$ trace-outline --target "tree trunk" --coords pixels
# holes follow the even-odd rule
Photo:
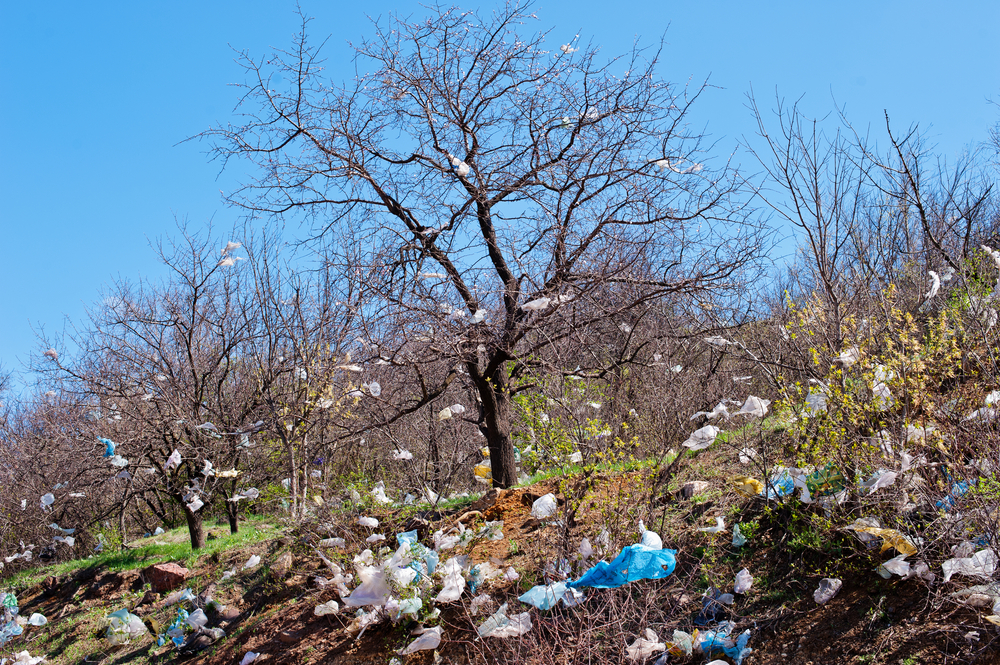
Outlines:
[[[238,533],[238,513],[237,502],[226,502],[231,504],[227,506],[227,515],[231,534],[234,535]]]
[[[199,514],[188,509],[185,506],[184,511],[188,526],[192,550],[200,549],[205,546],[206,538],[203,526],[203,520]]]
[[[503,363],[494,374],[476,383],[482,401],[488,447],[490,451],[491,471],[494,488],[508,488],[517,483],[516,465],[513,446],[510,435],[511,405],[506,376]]]

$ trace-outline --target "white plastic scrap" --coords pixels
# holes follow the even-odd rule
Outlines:
[[[375,518],[365,516],[361,516],[357,518],[357,524],[363,527],[370,528],[377,528],[379,525],[379,520]]]
[[[643,636],[638,638],[630,645],[626,649],[629,659],[633,661],[644,661],[656,654],[666,650],[666,644],[660,641],[655,632],[647,628]]]
[[[542,298],[536,299],[523,304],[521,307],[522,311],[529,312],[540,311],[546,309],[552,301],[549,297],[544,297]]]
[[[833,361],[844,369],[848,369],[858,361],[860,357],[860,353],[858,347],[851,347],[843,352]]]
[[[165,470],[168,471],[174,468],[179,466],[182,460],[181,455],[178,450],[175,449],[168,458],[165,464]]]
[[[823,605],[835,596],[842,586],[842,580],[835,578],[825,578],[821,580],[818,588],[814,593],[814,599],[817,604]]]
[[[465,587],[465,580],[462,574],[462,565],[457,557],[452,557],[443,565],[444,582],[444,586],[442,590],[435,599],[436,602],[441,603],[453,602],[459,599]]]
[[[734,593],[739,594],[743,594],[750,590],[752,586],[753,578],[746,567],[738,572],[735,578],[734,589]]]
[[[346,542],[344,538],[336,537],[320,540],[318,544],[319,547],[330,547],[343,548],[346,546]]]
[[[332,614],[336,614],[339,610],[339,605],[336,601],[332,600],[325,603],[318,605],[314,608],[314,615],[321,616]]]
[[[763,418],[766,414],[771,401],[751,395],[747,397],[746,401],[736,415],[747,415],[759,418]]]
[[[42,509],[46,509],[52,505],[55,501],[55,496],[51,493],[47,493],[42,495],[40,499],[40,504]]]
[[[557,501],[554,494],[549,493],[533,501],[531,514],[534,518],[542,520],[551,517],[557,511]]]
[[[435,649],[440,645],[442,638],[442,629],[439,625],[433,628],[427,629],[415,640],[403,650],[399,651],[399,655],[407,655],[422,650],[431,650]]]
[[[244,565],[242,569],[250,569],[255,567],[260,564],[261,558],[257,555],[252,555]]]
[[[45,662],[45,658],[41,656],[35,657],[31,657],[28,651],[26,650],[14,654],[14,661],[12,661],[11,665],[36,665]],[[1,662],[5,663],[7,659],[3,659]]]
[[[244,655],[244,656],[240,662],[240,665],[249,665],[255,661],[261,654],[249,651]]]
[[[968,557],[958,557],[946,560],[942,564],[945,583],[955,574],[960,574],[990,579],[996,570],[998,561],[996,552],[988,547]]]
[[[692,433],[690,436],[682,445],[694,451],[702,450],[711,446],[714,442],[719,432],[718,428],[712,425],[707,425]]]
[[[718,349],[723,350],[732,345],[736,345],[736,343],[719,336],[711,336],[703,339],[703,341],[713,347]]]
[[[715,526],[709,527],[699,528],[698,531],[713,534],[722,532],[726,531],[725,523],[724,522],[724,518],[720,516],[715,518],[716,522]]]
[[[873,474],[868,480],[861,484],[861,487],[868,490],[869,495],[874,493],[878,490],[892,485],[895,481],[897,477],[897,473],[884,470],[880,470]]]
[[[393,459],[398,460],[413,460],[413,455],[410,451],[405,449],[401,449],[393,453]]]
[[[882,564],[881,568],[890,573],[903,577],[908,577],[910,573],[910,562],[905,561],[906,554],[901,554],[889,560]]]
[[[32,613],[29,618],[28,621],[29,624],[36,627],[40,627],[46,625],[48,622],[47,618],[43,615],[39,613]]]
[[[725,420],[729,420],[730,416],[728,409],[724,401],[720,401],[711,411],[698,411],[690,417],[690,420],[694,420],[700,416],[704,416],[711,421],[721,417]]]

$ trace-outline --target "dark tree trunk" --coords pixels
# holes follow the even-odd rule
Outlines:
[[[184,511],[187,522],[191,542],[191,546],[193,550],[201,549],[205,545],[206,537],[201,516],[197,513],[190,510],[185,507]]]
[[[237,502],[226,502],[231,504],[227,506],[227,515],[229,523],[230,532],[234,535],[238,533],[238,513]]]
[[[517,483],[516,461],[510,433],[511,411],[511,400],[503,363],[493,374],[478,381],[476,385],[482,401],[488,447],[490,451],[491,471],[494,488],[508,488]]]

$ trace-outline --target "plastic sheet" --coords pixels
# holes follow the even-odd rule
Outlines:
[[[112,613],[109,617],[109,626],[106,633],[106,637],[112,645],[119,645],[128,644],[133,640],[145,634],[147,630],[140,617],[133,614],[129,613],[127,609],[122,609]]]
[[[535,500],[532,506],[531,515],[537,519],[546,519],[552,516],[557,511],[557,500],[553,493],[549,493]]]
[[[814,594],[814,599],[817,604],[823,605],[834,597],[839,591],[842,586],[842,580],[835,578],[823,578]]]
[[[733,626],[728,622],[721,622],[716,631],[706,631],[699,636],[699,645],[701,650],[706,656],[711,657],[721,652],[733,659],[737,665],[741,665],[743,660],[752,650],[747,645],[750,638],[750,631],[746,630],[734,640],[729,637]]]
[[[562,600],[568,589],[567,584],[563,582],[558,582],[547,585],[539,585],[534,587],[519,597],[519,601],[533,606],[540,610],[549,610]]]
[[[942,567],[945,582],[949,581],[953,575],[958,574],[987,578],[991,578],[997,567],[998,560],[996,552],[992,549],[983,549],[969,557],[958,557],[947,560],[942,563]]]
[[[743,594],[750,590],[752,586],[753,578],[747,569],[745,568],[739,571],[735,577],[734,588],[734,593]]]
[[[747,541],[746,537],[743,535],[738,523],[733,525],[733,537],[732,542],[733,546],[738,548],[743,546]]]
[[[612,562],[600,562],[585,572],[578,580],[568,583],[571,588],[587,587],[596,588],[615,588],[631,582],[643,579],[661,579],[672,574],[676,565],[676,551],[668,549],[653,550],[640,544],[636,544],[624,548]]]
[[[407,655],[422,650],[430,650],[435,649],[440,645],[442,638],[442,628],[438,625],[437,627],[426,629],[420,636],[404,649],[399,652],[400,655]]]
[[[638,638],[630,645],[626,649],[627,654],[629,659],[633,661],[644,661],[656,654],[666,650],[666,644],[659,641],[659,637],[651,629],[647,628],[644,632],[643,636]]]
[[[712,425],[707,425],[692,433],[687,440],[682,443],[683,446],[693,451],[698,451],[710,447],[715,440],[719,432],[718,428]]]
[[[879,537],[884,541],[880,553],[890,548],[894,548],[902,554],[909,556],[917,554],[917,549],[915,545],[908,537],[893,529],[884,529],[866,525],[861,518],[851,525],[845,528],[852,530],[860,534],[868,534]]]
[[[339,610],[339,605],[336,601],[332,600],[325,603],[318,605],[314,608],[314,615],[319,616],[323,616],[332,614],[336,614]]]

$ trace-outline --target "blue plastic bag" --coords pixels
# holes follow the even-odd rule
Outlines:
[[[540,610],[548,610],[555,606],[562,598],[566,593],[568,589],[566,583],[560,582],[547,585],[542,585],[536,586],[518,598],[520,601],[533,606]]]
[[[400,547],[407,543],[412,545],[418,541],[418,530],[415,529],[410,531],[401,533],[396,536],[398,545],[396,546]]]
[[[610,563],[601,561],[585,572],[581,578],[568,584],[569,587],[616,588],[633,581],[644,579],[659,579],[669,576],[674,571],[676,564],[676,550],[665,549],[655,550],[639,544],[635,544],[624,548],[617,558]]]
[[[98,441],[106,446],[106,450],[103,457],[108,458],[113,457],[115,453],[116,444],[111,440],[107,438],[103,438],[99,437]]]

